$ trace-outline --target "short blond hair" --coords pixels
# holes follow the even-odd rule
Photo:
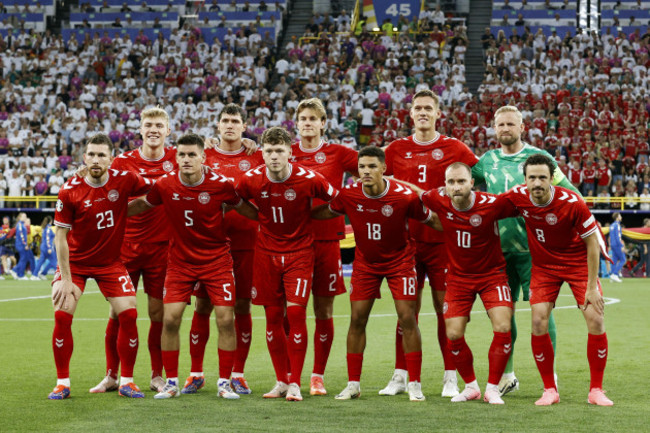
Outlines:
[[[509,105],[508,105],[500,107],[495,113],[494,116],[494,121],[496,122],[497,117],[502,114],[507,113],[515,113],[515,114],[518,119],[520,124],[523,122],[523,118],[522,114],[519,109],[515,106]]]
[[[309,98],[311,99],[306,99],[300,102],[296,110],[296,121],[299,115],[302,110],[307,109],[312,109],[317,113],[321,120],[327,120],[327,115],[326,110],[321,100],[317,98]]]
[[[167,112],[159,106],[155,107],[150,107],[142,111],[140,115],[141,121],[148,118],[164,118],[169,127],[170,121],[169,116]]]

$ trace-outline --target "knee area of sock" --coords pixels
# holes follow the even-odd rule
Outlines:
[[[134,322],[134,324],[137,320],[137,310],[134,308],[130,308],[126,310],[125,310],[118,315],[118,319],[121,324],[123,324],[129,322]]]
[[[72,315],[66,312],[60,310],[56,310],[58,311],[55,311],[55,322],[59,323],[60,324],[71,324],[73,319]]]
[[[287,317],[290,324],[306,322],[306,308],[296,305],[287,307]]]

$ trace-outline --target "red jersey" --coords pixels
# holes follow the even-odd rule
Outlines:
[[[455,162],[463,162],[471,167],[478,162],[478,157],[461,141],[438,134],[434,140],[424,143],[418,141],[412,136],[394,141],[385,149],[387,169],[386,175],[393,175],[398,179],[412,183],[424,190],[431,190],[444,185],[446,167]],[[445,242],[442,233],[421,224],[412,224],[410,228],[411,235],[419,242],[440,243]]]
[[[417,195],[409,188],[403,184],[393,180],[386,179],[386,189],[379,196],[369,196],[363,189],[361,182],[346,186],[336,198],[329,205],[330,209],[335,213],[347,215],[354,231],[356,246],[355,261],[367,266],[378,267],[383,271],[392,266],[397,266],[414,256],[415,250],[414,244],[410,239],[408,231],[408,219],[411,218],[423,223],[431,219],[431,212],[425,209]]]
[[[101,186],[92,186],[84,179],[74,176],[65,183],[59,192],[54,221],[55,226],[71,229],[67,236],[70,263],[81,266],[101,267],[110,265],[118,261],[125,231],[129,198],[144,195],[151,187],[152,181],[130,172],[108,169],[108,180]]]
[[[209,166],[215,171],[231,179],[235,186],[244,174],[251,169],[255,168],[264,163],[262,156],[262,152],[258,151],[251,155],[246,155],[246,150],[242,148],[236,151],[226,151],[217,147],[210,149],[205,149],[206,159],[205,164]],[[231,242],[231,251],[238,251],[253,250],[256,244],[258,228],[258,222],[243,216],[236,212],[227,212],[224,218],[224,225],[226,233]]]
[[[528,190],[525,186],[517,186],[503,196],[515,206],[525,221],[530,252],[533,266],[556,272],[587,272],[587,251],[586,246],[582,239],[598,231],[597,222],[581,197],[569,190],[559,186],[551,187],[551,198],[548,204],[541,206],[532,202]],[[605,241],[599,235],[602,250]]]
[[[596,173],[597,173],[596,177],[598,178],[598,183],[596,183],[600,186],[605,186],[609,185],[612,175],[611,170],[606,166],[603,167],[599,166],[596,169]]]
[[[456,275],[462,277],[487,277],[493,275],[501,275],[505,270],[505,260],[502,253],[497,220],[518,215],[516,208],[508,201],[495,195],[483,192],[473,192],[470,207],[464,210],[458,210],[446,194],[443,188],[429,191],[422,196],[423,204],[438,214],[442,225],[448,259],[448,275]]]
[[[596,170],[588,165],[584,168],[582,170],[582,179],[583,183],[590,184],[594,184],[595,182],[595,178]]]
[[[304,149],[299,142],[292,146],[292,161],[315,171],[320,174],[332,185],[337,188],[342,188],[345,171],[358,177],[358,155],[356,151],[337,144],[323,142],[316,149]],[[315,240],[339,240],[345,238],[345,221],[342,216],[334,219],[324,220],[312,220]],[[312,205],[319,205],[325,202],[316,199]]]
[[[155,180],[178,168],[176,160],[176,148],[166,147],[162,157],[156,160],[146,159],[140,149],[129,151],[115,158],[110,167],[117,170],[124,170],[136,173],[145,178]],[[167,218],[163,209],[159,208],[128,218],[127,222],[125,239],[135,242],[150,242],[155,243],[168,241],[171,235],[170,229]]]
[[[193,185],[185,184],[180,178],[180,173],[172,172],[158,180],[146,196],[145,201],[152,206],[160,205],[167,216],[173,229],[169,252],[169,263],[177,266],[186,267],[205,265],[224,255],[229,254],[229,240],[225,234],[222,204],[238,205],[242,199],[236,194],[233,183],[224,176],[212,171],[203,175],[200,181]]]
[[[237,191],[241,197],[255,203],[259,210],[259,219],[260,227],[257,246],[268,253],[275,254],[295,252],[312,247],[314,237],[311,225],[311,217],[312,199],[317,198],[327,202],[337,195],[338,191],[328,183],[323,176],[296,164],[289,164],[290,173],[284,180],[276,181],[269,179],[265,165],[245,173],[237,186]]]

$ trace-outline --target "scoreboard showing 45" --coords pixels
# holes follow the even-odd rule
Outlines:
[[[405,16],[410,21],[413,16],[419,16],[421,11],[423,2],[420,0],[405,0],[399,1],[391,0],[376,0],[373,2],[378,25],[381,26],[385,19],[389,19],[395,26],[401,16]]]

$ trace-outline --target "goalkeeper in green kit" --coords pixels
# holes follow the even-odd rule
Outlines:
[[[496,111],[494,117],[494,127],[497,139],[501,146],[500,149],[491,150],[484,154],[472,169],[472,175],[475,179],[476,184],[485,183],[487,187],[487,192],[497,194],[504,193],[513,187],[525,183],[522,167],[525,160],[532,154],[543,153],[553,161],[553,157],[545,151],[523,142],[520,137],[524,131],[521,112],[514,106],[503,106]],[[525,224],[522,217],[503,219],[498,222],[502,249],[506,262],[506,269],[512,294],[512,302],[517,302],[522,291],[524,301],[529,301],[529,288],[531,272],[531,259],[528,246]],[[514,344],[518,334],[514,314],[511,327],[513,350],[499,385],[501,396],[520,387],[514,372]],[[552,184],[562,186],[580,194],[568,180],[560,170],[556,170]],[[556,350],[556,328],[552,312],[549,321],[549,330],[554,350]]]

